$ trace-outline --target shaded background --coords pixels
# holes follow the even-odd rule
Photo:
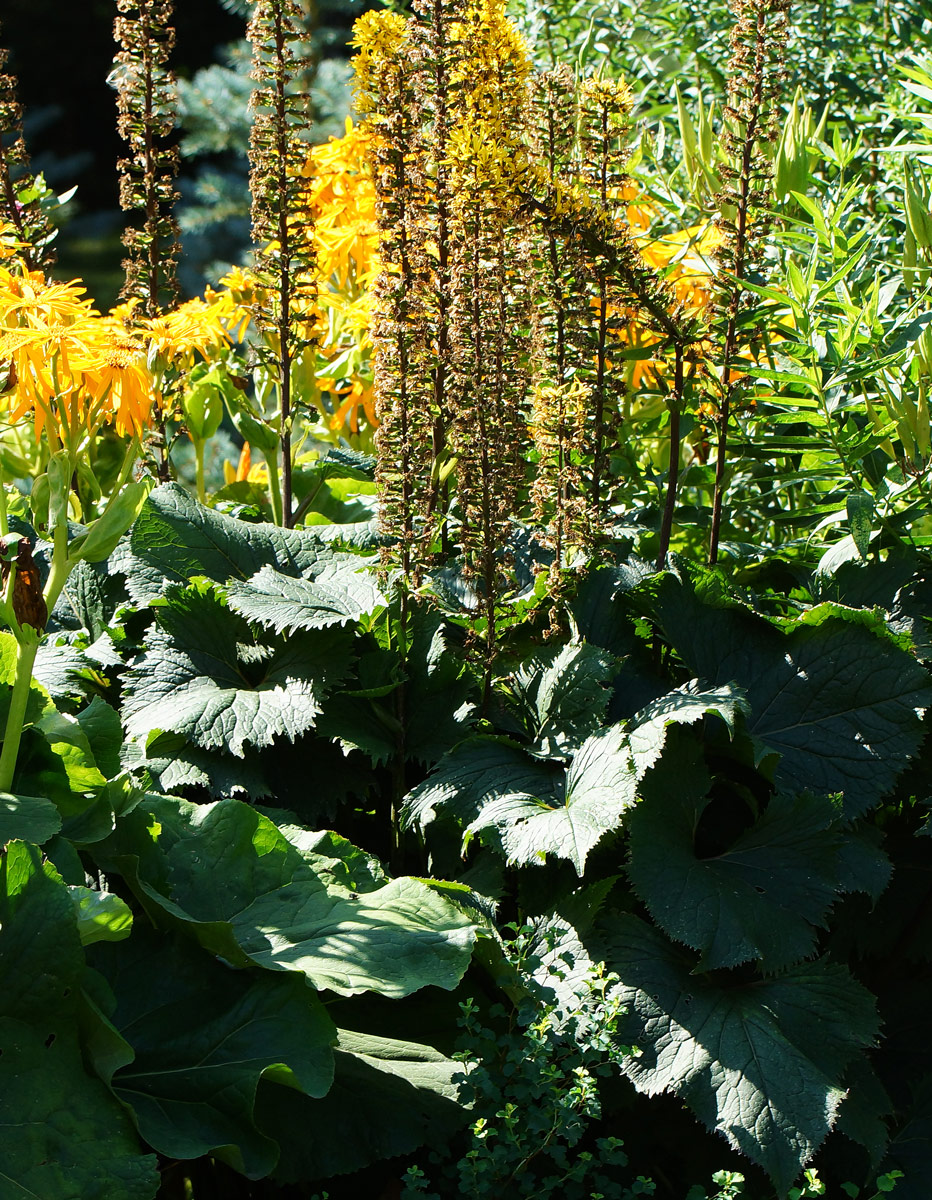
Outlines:
[[[34,171],[43,171],[49,186],[60,193],[77,186],[76,196],[62,213],[55,276],[64,279],[82,277],[100,307],[109,308],[122,284],[120,235],[124,219],[119,210],[116,162],[123,152],[116,130],[116,96],[107,82],[115,50],[112,32],[116,6],[114,0],[3,0],[0,9],[0,43],[11,51],[8,69],[18,77],[20,98],[25,110],[25,133]],[[248,199],[245,189],[244,55],[234,50],[244,36],[246,2],[235,0],[176,0],[174,22],[178,39],[171,64],[180,80],[191,81],[180,139],[183,153],[180,216],[184,230],[182,285],[186,295],[194,294],[227,263],[241,261],[248,245]],[[326,0],[318,6],[313,48],[320,65],[320,91],[315,91],[316,141],[340,130],[349,106],[347,43],[354,18],[368,5],[361,0]],[[235,126],[222,145],[207,146],[190,130],[206,119]]]

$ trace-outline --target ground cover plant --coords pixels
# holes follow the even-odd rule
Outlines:
[[[427,0],[362,15],[354,30],[356,113],[342,136],[314,145],[306,89],[307,13],[291,0],[251,4],[253,254],[196,299],[179,299],[170,0],[116,0],[116,67],[128,268],[123,301],[107,315],[53,270],[56,198],[30,170],[12,76],[0,76],[0,546],[0,980],[0,1196],[69,1200],[517,1196],[694,1200],[925,1197],[932,1182],[932,1070],[925,1031],[930,988],[930,471],[932,64],[926,14],[905,3],[794,13],[780,0],[735,0],[689,16],[671,0],[632,12],[561,4],[507,12],[500,0]]]

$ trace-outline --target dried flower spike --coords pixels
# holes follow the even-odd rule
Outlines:
[[[10,54],[6,49],[0,47],[0,214],[13,228],[20,243],[19,255],[28,270],[43,269],[55,262],[51,246],[55,231],[41,207],[37,185],[42,185],[30,170],[30,160],[23,136],[22,124],[23,110],[17,98],[17,83],[15,75],[3,72]]]
[[[254,120],[250,141],[253,239],[256,247],[254,272],[260,284],[252,315],[266,338],[266,362],[277,383],[280,406],[281,482],[281,522],[286,528],[292,524],[291,453],[293,419],[292,368],[298,359],[313,348],[318,336],[316,264],[312,223],[311,181],[303,170],[307,155],[306,133],[311,123],[310,103],[306,88],[294,88],[295,80],[306,73],[308,62],[301,56],[303,11],[296,0],[257,0],[247,33],[253,48],[253,76],[257,85],[252,98]]]
[[[121,296],[138,300],[145,315],[152,319],[178,299],[175,269],[179,249],[178,228],[172,213],[176,199],[177,149],[169,143],[176,124],[174,79],[167,65],[175,39],[171,23],[173,0],[117,0],[118,13],[113,34],[119,46],[111,79],[118,92],[118,129],[127,146],[129,156],[119,161],[121,208],[137,215],[137,223],[127,228],[122,238],[129,254],[124,263],[127,278]]]

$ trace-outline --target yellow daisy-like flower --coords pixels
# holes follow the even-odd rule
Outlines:
[[[707,306],[711,298],[708,285],[711,275],[709,260],[722,245],[722,235],[718,229],[710,226],[694,226],[666,234],[656,240],[646,241],[643,236],[636,239],[642,256],[655,269],[669,271],[668,275],[678,299],[689,311],[698,312]]]
[[[138,436],[150,422],[153,403],[157,398],[146,362],[146,348],[144,343],[127,335],[104,319],[99,325],[97,338],[71,360],[73,369],[80,374],[88,405],[87,414],[89,426],[112,422],[118,433],[124,436]]]
[[[220,286],[225,290],[218,292],[208,289],[205,296],[208,302],[218,306],[218,316],[231,338],[238,342],[243,341],[252,318],[252,308],[261,298],[262,289],[258,285],[255,279],[240,267],[235,266],[220,280]]]
[[[372,140],[372,133],[363,126],[354,126],[351,118],[346,118],[345,135],[312,148],[302,170],[304,176],[312,180],[308,190],[309,205],[313,222],[318,275],[324,287],[332,277],[340,289],[345,289],[351,277],[355,287],[368,287],[378,274],[378,232],[376,224],[376,194],[367,159]]]
[[[361,410],[370,426],[375,427],[378,423],[376,419],[374,390],[371,383],[367,384],[358,374],[350,380],[348,390],[341,389],[334,385],[330,388],[337,397],[343,396],[342,401],[331,420],[331,428],[338,430],[346,423],[352,433],[356,434],[359,430],[359,415]]]
[[[46,283],[35,273],[20,277],[0,267],[0,362],[6,364],[9,385],[1,400],[8,420],[14,424],[32,415],[37,439],[44,432],[75,450],[104,424],[112,422],[122,435],[138,435],[148,422],[154,398],[153,382],[146,365],[146,344],[126,331],[126,313],[102,318],[84,297],[81,284]]]
[[[224,303],[196,298],[183,304],[176,309],[146,321],[142,327],[162,360],[191,366],[198,356],[205,359],[210,357],[212,351],[229,345],[230,337],[223,320]]]
[[[84,285],[77,281],[66,283],[46,283],[40,272],[17,273],[0,267],[0,327],[28,326],[39,328],[49,325],[62,325],[97,315],[90,300],[86,298]]]

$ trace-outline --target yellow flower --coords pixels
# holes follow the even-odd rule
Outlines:
[[[85,288],[79,281],[64,283],[47,283],[40,272],[15,273],[5,268],[0,268],[0,327],[29,326],[39,328],[50,325],[64,325],[76,320],[98,315],[91,302],[84,296]]]
[[[225,304],[218,300],[209,301],[197,298],[186,302],[176,309],[141,323],[140,328],[148,338],[164,362],[174,362],[190,367],[198,355],[207,360],[213,350],[222,348],[229,344],[231,339],[223,320]]]
[[[13,385],[1,398],[9,421],[15,423],[32,413],[37,438],[48,428],[49,435],[76,449],[104,423],[113,422],[121,435],[138,434],[148,422],[154,396],[152,378],[146,367],[146,346],[128,333],[121,318],[101,317],[84,297],[81,284],[46,284],[36,273],[17,277],[0,267],[0,362],[6,363]]]
[[[403,43],[408,33],[408,21],[399,13],[388,11],[373,11],[362,14],[354,23],[351,44],[357,52],[352,61],[356,93],[356,104],[359,112],[368,113],[378,102],[379,80],[386,71],[396,70]]]
[[[333,276],[339,288],[345,289],[351,277],[356,287],[367,287],[378,274],[377,249],[376,194],[367,159],[372,140],[372,133],[363,126],[354,126],[351,118],[347,118],[344,137],[332,137],[326,144],[312,147],[301,173],[313,181],[308,188],[308,199],[313,222],[318,276],[324,286]]]
[[[150,422],[153,402],[156,398],[152,377],[146,366],[146,348],[144,343],[127,335],[117,323],[101,319],[96,332],[98,336],[71,359],[72,370],[81,378],[83,392],[87,400],[88,430],[111,421],[121,436],[138,436]]]

